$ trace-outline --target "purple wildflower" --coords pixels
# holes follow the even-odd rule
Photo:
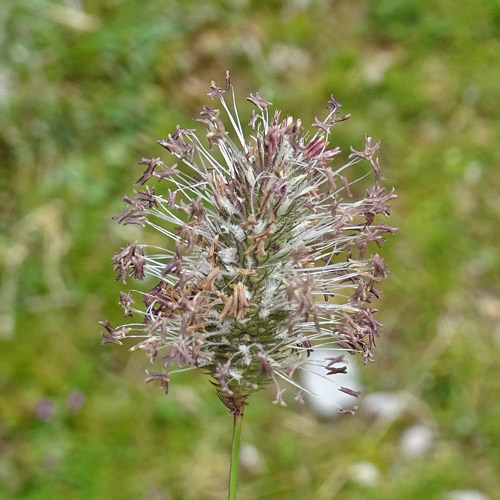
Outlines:
[[[39,420],[46,422],[51,420],[55,413],[55,406],[53,400],[49,398],[43,398],[39,403],[36,409],[36,414]]]
[[[74,414],[78,413],[83,406],[86,398],[84,393],[78,390],[73,390],[68,396],[67,401],[67,405],[70,412]]]

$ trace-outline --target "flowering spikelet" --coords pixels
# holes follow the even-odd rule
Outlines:
[[[269,113],[270,103],[256,93],[247,98],[256,108],[250,118],[248,138],[243,133],[228,72],[224,89],[212,82],[210,97],[219,100],[233,130],[230,136],[218,110],[205,106],[198,120],[206,126],[206,144],[190,129],[178,128],[160,143],[175,159],[169,166],[159,158],[140,159],[146,169],[136,184],[152,183],[166,186],[162,194],[157,194],[153,186],[137,192],[134,199],[124,197],[127,208],[114,218],[124,224],[149,225],[159,231],[174,250],[132,243],[114,255],[114,269],[118,271],[117,280],[153,276],[159,283],[142,297],[143,309],[135,306],[142,301],[123,291],[119,297],[126,316],[138,316],[140,321],[115,328],[104,321],[103,342],[119,343],[128,336],[142,339],[130,349],[144,349],[154,361],[160,354],[162,370],[146,379],[159,381],[166,393],[173,372],[199,367],[211,375],[219,397],[230,410],[237,414],[251,393],[273,383],[277,390],[276,402],[283,404],[284,381],[298,388],[297,400],[302,389],[293,379],[296,370],[306,370],[310,353],[319,345],[323,349],[361,354],[365,362],[370,361],[381,324],[374,319],[371,298],[380,296],[375,284],[389,273],[380,255],[366,255],[369,242],[381,246],[387,234],[397,230],[377,220],[379,215],[389,216],[388,202],[397,196],[378,186],[381,173],[376,153],[380,146],[367,136],[363,151],[352,148],[348,163],[334,168],[340,148],[328,148],[331,129],[351,115],[339,116],[341,106],[332,95],[325,120],[314,119],[315,135],[303,134],[300,120]],[[353,199],[347,169],[364,160],[375,173],[375,183],[361,200]],[[324,360],[325,376],[346,372],[342,354]],[[338,390],[356,397],[358,392],[341,386]],[[371,173],[369,168],[357,180]],[[230,109],[225,97],[230,96]]]

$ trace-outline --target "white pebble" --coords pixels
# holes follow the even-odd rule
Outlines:
[[[394,419],[397,419],[404,411],[407,407],[408,403],[408,398],[404,393],[398,392],[376,392],[378,393],[373,393],[366,396],[363,401],[363,410],[375,417]]]
[[[434,443],[434,431],[429,425],[419,424],[406,429],[400,440],[399,447],[402,454],[407,457],[418,457],[426,455],[431,451]]]
[[[301,371],[301,380],[304,388],[317,396],[313,396],[305,392],[305,394],[313,409],[319,414],[323,416],[328,417],[336,415],[340,408],[351,408],[359,403],[355,397],[346,394],[339,391],[339,387],[347,387],[356,391],[360,391],[362,387],[359,378],[356,364],[346,356],[345,361],[338,366],[347,365],[347,373],[331,375],[326,377],[327,372],[324,366],[306,365],[306,370]],[[339,353],[332,351],[318,349],[314,349],[309,359],[311,361],[323,361],[327,358],[338,356]]]
[[[489,500],[488,496],[476,490],[455,490],[448,493],[445,498],[447,500]]]
[[[255,446],[249,443],[242,443],[239,454],[239,460],[241,465],[250,472],[257,473],[261,472],[263,468],[263,461],[261,455]]]
[[[352,465],[350,468],[350,475],[352,480],[358,483],[363,485],[372,487],[376,485],[380,480],[381,476],[379,469],[372,463],[367,461],[362,461]]]

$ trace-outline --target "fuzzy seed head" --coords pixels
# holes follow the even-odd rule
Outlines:
[[[139,160],[146,168],[136,184],[149,185],[132,199],[125,196],[126,209],[115,217],[122,224],[150,225],[164,236],[166,249],[133,242],[114,255],[114,267],[120,279],[152,277],[158,283],[140,299],[136,294],[121,292],[120,302],[127,317],[137,317],[136,322],[116,328],[104,321],[103,342],[120,343],[127,337],[141,340],[131,348],[145,350],[154,362],[159,356],[161,370],[149,373],[148,381],[158,381],[166,393],[172,375],[177,371],[200,368],[211,376],[220,398],[231,411],[238,412],[251,393],[274,383],[277,403],[284,404],[284,382],[299,389],[296,399],[301,399],[302,389],[294,379],[297,370],[306,370],[310,353],[317,347],[360,355],[368,363],[381,325],[374,317],[370,301],[380,295],[375,285],[389,273],[381,257],[368,251],[373,245],[381,246],[387,236],[397,230],[377,220],[390,215],[389,201],[397,196],[379,186],[382,175],[376,154],[381,145],[366,136],[364,150],[351,149],[347,164],[337,164],[341,148],[329,146],[332,129],[351,115],[339,116],[341,104],[331,95],[325,120],[314,119],[315,133],[304,133],[301,121],[268,111],[271,103],[256,93],[247,98],[255,106],[246,133],[241,123],[229,74],[222,89],[212,82],[209,96],[220,101],[223,112],[205,106],[198,119],[206,128],[206,139],[200,138],[193,129],[179,128],[158,143],[173,156],[173,162],[165,163],[159,157]],[[355,165],[363,161],[371,166],[376,182],[361,199],[354,198],[353,184],[367,175]],[[341,355],[324,360],[325,376],[345,372]],[[339,390],[356,397],[360,394],[339,385]],[[348,180],[347,173],[354,172],[354,180]]]

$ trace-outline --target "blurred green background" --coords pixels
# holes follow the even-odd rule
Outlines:
[[[362,147],[364,132],[381,139],[386,186],[396,188],[398,195],[391,222],[402,229],[381,251],[393,274],[384,282],[379,317],[386,325],[373,363],[361,369],[365,395],[381,392],[407,403],[403,411],[363,406],[355,417],[319,418],[309,406],[276,407],[271,393],[258,393],[246,413],[243,438],[248,455],[242,466],[238,499],[345,500],[435,499],[458,498],[456,490],[473,490],[489,499],[500,498],[500,218],[500,0],[335,0],[252,0],[106,0],[2,0],[0,10],[0,247],[3,270],[0,285],[0,499],[208,500],[225,498],[232,422],[204,376],[190,375],[175,377],[168,398],[156,386],[143,384],[147,357],[112,345],[101,347],[98,320],[122,321],[110,258],[125,242],[141,237],[141,228],[119,226],[111,220],[142,170],[136,163],[140,156],[163,155],[155,140],[166,137],[178,123],[192,127],[212,79],[222,83],[228,68],[240,99],[257,90],[283,111],[311,123],[333,93],[353,117],[335,132],[339,145]],[[409,454],[404,445],[415,426],[426,427],[432,436],[424,450]]]

